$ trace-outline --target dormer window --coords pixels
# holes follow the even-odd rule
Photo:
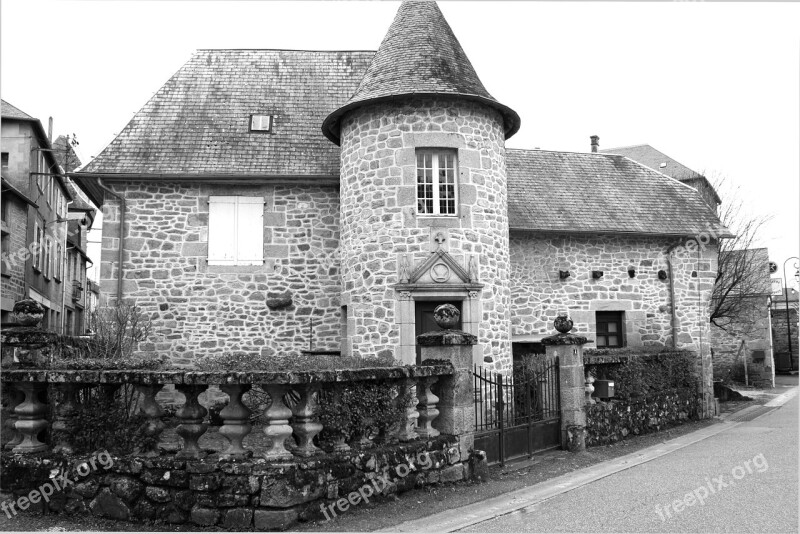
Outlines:
[[[417,205],[419,214],[436,216],[447,215],[455,215],[457,202],[456,195],[456,171],[457,167],[455,150],[438,150],[417,150]]]
[[[272,132],[273,120],[273,115],[257,115],[255,114],[250,116],[250,131],[253,132],[269,133]]]

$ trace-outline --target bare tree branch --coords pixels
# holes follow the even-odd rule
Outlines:
[[[756,248],[760,232],[772,216],[758,216],[747,213],[738,187],[734,188],[729,186],[724,179],[716,179],[713,184],[723,201],[719,214],[720,221],[735,234],[734,238],[720,240],[718,257],[718,271],[712,296],[710,320],[715,326],[732,334],[743,335],[742,329],[753,322],[750,318],[753,312],[754,299],[770,294],[770,285],[767,253],[762,249]]]

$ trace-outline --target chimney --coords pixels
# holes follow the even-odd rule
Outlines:
[[[50,118],[49,116],[48,127],[48,139],[51,144],[52,144],[53,138],[52,136],[53,132],[53,120],[52,115]]]
[[[591,152],[593,153],[597,153],[599,149],[599,136],[595,135],[591,135],[593,136],[590,136],[591,144]]]

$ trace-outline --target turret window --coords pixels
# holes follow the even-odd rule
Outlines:
[[[417,203],[418,213],[422,215],[456,215],[457,196],[456,175],[457,164],[455,151],[441,150],[417,150]]]

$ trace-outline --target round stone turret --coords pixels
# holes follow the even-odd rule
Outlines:
[[[355,95],[326,119],[323,130],[330,139],[341,144],[341,267],[343,288],[342,303],[347,306],[349,335],[352,355],[391,355],[410,364],[415,360],[415,323],[420,317],[421,304],[460,301],[463,323],[459,328],[477,336],[479,349],[475,353],[476,362],[489,355],[497,369],[511,365],[509,300],[509,247],[504,140],[519,128],[519,116],[487,93],[435,3],[405,1]],[[449,255],[457,267],[440,263],[426,273],[413,273],[436,253]]]

